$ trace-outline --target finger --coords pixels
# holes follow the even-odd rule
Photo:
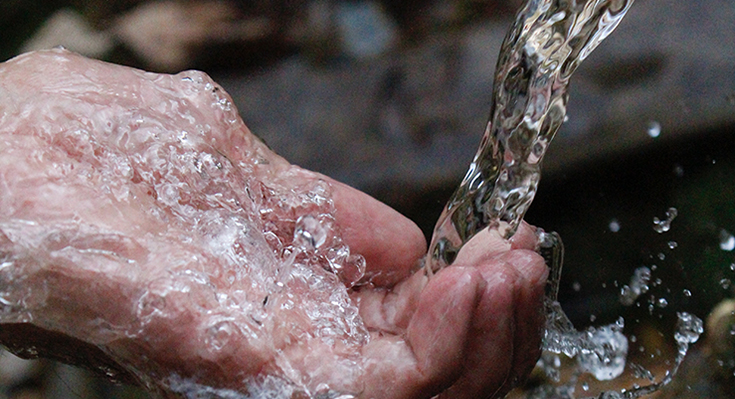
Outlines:
[[[360,309],[360,315],[367,328],[374,330],[397,335],[402,335],[408,327],[410,321],[420,302],[422,292],[429,280],[425,273],[416,273],[390,289],[362,289],[353,293],[352,298],[357,302]]]
[[[504,388],[505,392],[520,384],[528,375],[536,364],[541,352],[541,341],[544,332],[546,317],[545,313],[544,300],[546,286],[549,270],[541,256],[534,252],[525,250],[515,252],[519,258],[522,254],[523,259],[519,259],[514,263],[522,279],[518,281],[520,285],[516,287],[515,316],[516,328],[514,346],[513,368]]]
[[[470,265],[477,265],[485,263],[491,260],[499,254],[507,252],[514,249],[523,249],[534,250],[536,246],[537,240],[535,232],[535,228],[522,221],[516,232],[511,239],[507,240],[501,237],[497,230],[493,229],[483,229],[478,233],[463,246],[453,264]]]
[[[540,256],[526,249],[502,254],[492,261],[478,268],[486,282],[482,297],[472,319],[464,373],[454,385],[441,396],[454,399],[492,397],[506,393],[523,376],[533,367],[539,354],[541,331],[543,325],[542,302],[547,270]]]
[[[391,286],[409,276],[418,259],[426,253],[426,244],[423,234],[416,224],[396,211],[366,194],[344,184],[328,179],[332,186],[333,199],[336,210],[335,217],[343,238],[351,250],[364,256],[367,264],[366,277],[377,286]]]
[[[374,339],[365,347],[366,365],[366,397],[399,398],[428,398],[442,391],[458,378],[462,370],[468,333],[472,324],[471,320],[484,289],[484,281],[476,268],[452,267],[443,270],[430,280],[420,295],[420,301],[406,332],[405,341],[394,335]]]
[[[522,220],[516,232],[510,240],[511,245],[511,249],[525,249],[535,251],[538,245],[538,239],[536,235],[536,228],[523,221]]]

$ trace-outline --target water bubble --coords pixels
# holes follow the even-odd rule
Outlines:
[[[294,242],[308,250],[313,250],[319,248],[325,243],[327,236],[327,231],[316,218],[310,215],[304,215],[299,218],[296,223],[296,227],[294,233]]]
[[[659,298],[657,302],[658,307],[660,308],[664,308],[668,305],[668,301],[664,298]]]
[[[687,289],[684,289],[683,292],[684,296],[689,297],[693,296],[692,295],[691,291]]]
[[[678,247],[678,243],[675,241],[669,241],[667,244],[669,248],[673,250],[674,249]]]
[[[616,219],[612,219],[609,224],[608,227],[611,232],[616,233],[620,231],[620,225],[618,220]]]
[[[581,288],[581,284],[577,281],[575,281],[572,285],[572,289],[576,292],[580,292]]]
[[[588,391],[589,389],[589,384],[585,382],[582,384],[582,388],[584,391]]]
[[[661,126],[659,122],[655,121],[650,121],[647,126],[647,132],[650,137],[654,138],[659,137],[659,136],[661,132]]]
[[[730,270],[735,271],[735,263],[732,263],[730,266]]]
[[[724,278],[719,281],[720,286],[724,289],[729,289],[731,285],[731,280],[726,278]]]
[[[659,233],[663,233],[669,231],[671,226],[671,222],[677,217],[678,213],[677,209],[671,206],[666,212],[666,220],[661,220],[656,217],[655,216],[653,220],[654,224],[654,231]]]
[[[720,234],[720,241],[719,245],[721,250],[728,251],[733,251],[735,248],[735,237],[731,233],[724,229],[721,229]]]
[[[682,166],[678,164],[674,166],[673,172],[676,177],[683,177],[684,175],[684,170]]]

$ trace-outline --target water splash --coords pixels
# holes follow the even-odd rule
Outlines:
[[[90,60],[65,51],[54,50],[21,56],[0,66],[4,86],[0,107],[8,112],[0,120],[0,135],[11,144],[20,138],[39,144],[2,147],[3,160],[34,158],[27,170],[28,176],[54,175],[32,187],[9,180],[0,192],[1,202],[31,196],[56,202],[60,192],[63,207],[49,207],[24,221],[7,208],[0,219],[0,321],[7,323],[29,322],[98,345],[147,337],[192,349],[189,361],[231,358],[226,367],[246,373],[249,366],[261,360],[252,347],[274,355],[266,372],[275,380],[243,381],[238,373],[230,374],[235,382],[207,387],[200,384],[212,381],[210,369],[197,371],[182,379],[165,379],[174,367],[148,359],[113,349],[106,353],[137,375],[146,386],[191,397],[250,397],[239,390],[247,388],[254,397],[337,397],[332,390],[358,391],[350,384],[363,369],[359,350],[371,339],[348,289],[364,275],[365,259],[351,252],[339,235],[330,183],[318,178],[306,179],[303,170],[288,165],[248,132],[225,92],[203,73],[190,71],[177,75],[156,75]],[[74,297],[59,301],[52,295],[70,292],[63,280],[47,276],[54,273],[67,276],[104,274],[106,282],[77,292]],[[325,370],[338,369],[341,374],[315,376],[314,369],[300,365],[303,355],[281,349],[296,341],[321,356]],[[4,79],[21,70],[29,75],[16,87]],[[103,204],[104,212],[90,212],[88,203]],[[73,190],[60,190],[60,181],[68,181]],[[48,69],[64,79],[56,82]],[[163,347],[175,354],[179,346]],[[23,356],[37,355],[32,347]],[[332,387],[318,386],[326,380]],[[97,219],[103,213],[112,219]]]
[[[481,144],[462,182],[448,202],[435,227],[424,269],[429,275],[451,264],[464,244],[484,228],[496,229],[502,237],[511,238],[535,196],[540,176],[540,166],[549,144],[566,118],[567,88],[572,73],[589,54],[618,24],[634,2],[594,0],[581,3],[549,1],[528,1],[518,15],[502,46],[495,76],[491,114]],[[601,381],[615,379],[625,371],[628,352],[628,339],[623,333],[624,322],[623,318],[610,325],[577,331],[556,300],[563,258],[563,246],[559,235],[538,230],[537,234],[540,252],[550,269],[546,303],[547,323],[543,344],[545,352],[539,364],[551,380],[560,381],[559,355],[577,359],[577,366],[571,377],[556,386],[544,385],[528,396],[536,398],[561,397],[571,399],[580,376],[586,373]],[[644,387],[635,385],[629,390],[600,392],[599,398],[633,398],[654,392],[671,381],[684,357],[689,345],[697,340],[702,331],[701,320],[687,313],[680,313],[675,336],[678,351],[674,366],[659,383],[653,383],[651,372],[638,365],[632,368],[652,382]],[[620,297],[622,304],[631,305],[648,289],[651,269],[639,268],[630,285],[623,287]],[[667,232],[678,213],[674,207],[668,209],[664,220],[654,218],[654,230],[659,233]],[[650,137],[658,137],[661,132],[660,123],[653,122],[646,128]],[[651,306],[666,307],[669,302],[664,298],[650,298]],[[609,227],[612,232],[619,232],[619,224],[615,219]],[[672,241],[668,247],[673,250],[677,245]]]
[[[605,381],[619,377],[625,369],[628,346],[628,340],[622,332],[624,325],[622,318],[610,325],[596,328],[592,326],[583,332],[576,331],[556,301],[550,307],[553,311],[547,323],[547,329],[544,339],[544,353],[539,363],[547,376],[557,376],[553,381],[563,383],[557,386],[545,384],[533,390],[526,397],[530,399],[546,399],[553,398],[574,399],[575,387],[583,373],[592,374],[598,381]],[[681,311],[678,315],[674,334],[677,350],[673,366],[659,382],[654,382],[654,375],[641,365],[630,363],[629,366],[637,377],[648,380],[650,384],[645,386],[635,385],[631,388],[618,391],[604,391],[595,397],[584,397],[584,399],[614,398],[627,399],[637,398],[654,393],[672,381],[685,357],[691,344],[696,343],[704,330],[702,320],[691,314]],[[557,359],[553,364],[542,359],[555,358],[548,353],[562,354],[571,358],[577,358],[577,366],[567,381],[562,381],[559,377],[562,362]],[[589,391],[589,386],[582,385],[583,392]]]

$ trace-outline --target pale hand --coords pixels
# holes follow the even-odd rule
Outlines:
[[[275,388],[294,398],[313,396],[375,398],[476,398],[503,395],[529,373],[539,354],[546,266],[533,249],[536,241],[532,227],[524,224],[510,243],[488,232],[476,237],[462,251],[453,265],[430,278],[414,267],[427,248],[423,236],[411,221],[365,194],[326,177],[286,163],[249,132],[235,112],[227,95],[204,74],[156,75],[90,60],[59,49],[23,56],[0,66],[0,340],[17,351],[26,344],[39,354],[85,363],[130,376],[168,396],[196,387],[254,396]],[[350,262],[360,264],[355,254],[363,255],[367,269],[361,283],[349,290],[336,275],[323,269],[294,268],[312,273],[300,280],[285,273],[295,223],[305,214],[318,215],[350,247]],[[324,319],[338,330],[335,336],[306,316],[323,298],[308,284],[321,284],[338,306],[324,301],[325,312],[342,311],[351,324],[344,326],[335,317]],[[75,350],[51,344],[59,339]],[[19,331],[31,331],[37,335],[19,336]],[[295,200],[308,197],[307,206]],[[324,245],[341,246],[339,240]]]

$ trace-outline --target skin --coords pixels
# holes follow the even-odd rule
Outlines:
[[[335,228],[352,252],[362,255],[367,263],[364,284],[347,291],[371,337],[365,344],[333,345],[276,327],[289,324],[308,332],[314,327],[291,312],[276,312],[270,317],[275,327],[266,335],[231,334],[223,350],[213,350],[202,330],[204,318],[221,311],[207,287],[232,295],[255,281],[246,275],[233,283],[226,282],[227,261],[198,243],[205,238],[185,216],[150,192],[163,180],[149,163],[135,164],[133,178],[124,171],[107,174],[103,160],[107,153],[131,158],[148,153],[136,146],[125,146],[100,123],[132,109],[153,113],[172,96],[177,98],[179,77],[154,75],[86,59],[61,50],[33,54],[0,65],[0,215],[0,254],[14,262],[0,274],[0,282],[19,292],[28,288],[34,293],[22,306],[33,318],[0,318],[0,341],[19,352],[26,345],[69,362],[106,365],[173,397],[171,386],[162,376],[174,374],[214,388],[248,392],[250,377],[280,374],[284,361],[310,379],[303,384],[313,387],[320,382],[362,398],[468,398],[501,397],[526,376],[538,358],[543,321],[542,305],[547,269],[535,251],[535,230],[524,223],[509,243],[487,231],[474,238],[460,253],[454,264],[429,278],[415,266],[426,250],[425,238],[414,223],[372,197],[322,175],[299,168],[278,157],[248,131],[233,111],[208,108],[201,96],[190,97],[186,106],[198,121],[214,127],[210,133],[188,137],[191,148],[172,138],[168,147],[210,156],[225,162],[224,197],[242,201],[226,213],[256,218],[260,213],[238,194],[259,184],[292,188],[319,182],[329,189]],[[183,269],[207,275],[208,285],[191,285],[190,292],[165,296],[166,317],[136,313],[144,289],[157,289],[156,283]],[[180,179],[191,179],[178,202],[199,211],[212,205],[195,199],[208,187],[197,188],[196,174],[182,174]],[[89,147],[66,133],[81,120],[92,138]],[[348,375],[340,362],[349,358],[362,365],[358,373]],[[130,327],[124,335],[105,329],[105,325]],[[27,341],[12,332],[34,328]],[[277,214],[276,224],[302,216]],[[294,290],[297,308],[308,294]],[[155,116],[168,124],[170,109]],[[134,130],[125,140],[135,142]],[[166,90],[150,89],[161,84]]]

